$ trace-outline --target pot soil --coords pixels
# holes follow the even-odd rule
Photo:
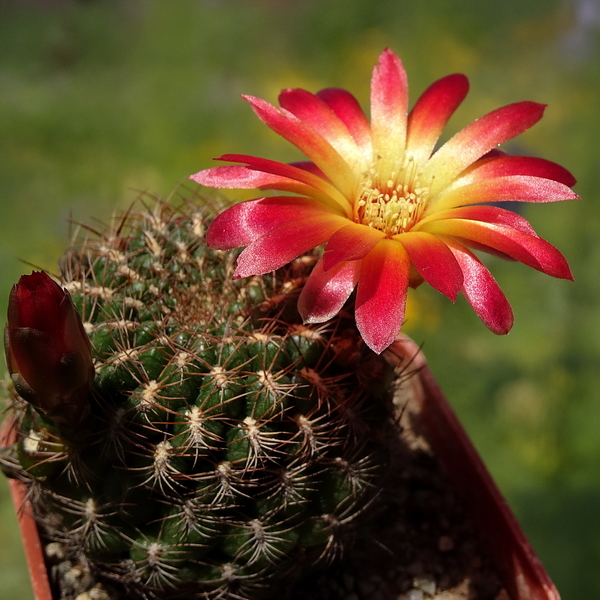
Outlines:
[[[371,516],[357,529],[353,551],[329,568],[295,584],[292,589],[282,593],[282,598],[324,600],[561,600],[558,593],[436,382],[417,346],[408,337],[400,336],[385,353],[387,360],[402,368],[403,375],[395,397],[399,431],[395,465],[369,510]],[[35,600],[122,600],[118,590],[109,582],[97,582],[83,563],[64,559],[57,543],[45,543],[28,508],[25,484],[12,478],[10,483],[29,566]],[[3,425],[2,445],[13,443],[15,433],[9,418]]]

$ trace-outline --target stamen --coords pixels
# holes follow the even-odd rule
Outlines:
[[[429,187],[423,185],[419,179],[420,174],[417,165],[412,156],[408,156],[402,168],[393,172],[382,182],[383,177],[373,165],[365,174],[357,202],[355,204],[355,217],[356,221],[373,228],[381,230],[389,237],[410,230],[420,219],[427,205],[429,192]]]

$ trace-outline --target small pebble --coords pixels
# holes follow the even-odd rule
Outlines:
[[[107,591],[103,588],[101,584],[97,584],[87,592],[91,600],[110,600],[110,596]]]
[[[45,548],[45,554],[47,558],[50,563],[57,563],[65,559],[65,553],[62,544],[56,542],[52,542],[47,544]]]
[[[73,585],[78,582],[84,577],[84,573],[82,569],[77,566],[74,566],[68,571],[64,574],[64,579],[68,584]]]
[[[424,576],[415,577],[413,580],[413,586],[423,592],[429,596],[434,596],[437,588],[437,585],[435,580],[432,576],[428,575],[422,575]]]

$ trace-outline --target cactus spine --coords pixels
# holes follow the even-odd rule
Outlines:
[[[61,260],[61,283],[69,292],[93,347],[94,382],[85,399],[82,421],[72,428],[49,417],[13,393],[20,434],[13,459],[4,459],[30,487],[32,502],[47,539],[60,541],[71,555],[83,558],[100,578],[116,581],[128,598],[270,598],[305,570],[335,559],[351,541],[353,528],[375,497],[388,462],[389,405],[392,374],[384,362],[362,346],[352,321],[342,314],[326,326],[304,326],[295,312],[296,298],[315,257],[303,256],[279,273],[232,282],[234,254],[208,250],[203,241],[208,214],[189,201],[176,207],[159,201],[153,210],[129,211],[115,226],[72,247]]]

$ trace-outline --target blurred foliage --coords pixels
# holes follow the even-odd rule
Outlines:
[[[413,100],[431,81],[455,70],[468,74],[473,90],[450,124],[449,133],[502,104],[529,98],[550,105],[542,122],[507,147],[511,152],[540,155],[563,164],[576,174],[581,201],[523,208],[539,234],[558,246],[570,260],[577,283],[559,282],[517,264],[486,258],[515,309],[515,326],[510,335],[499,339],[486,330],[461,298],[455,306],[431,290],[418,289],[412,297],[405,330],[423,345],[435,374],[514,509],[565,600],[600,597],[600,309],[600,212],[597,207],[600,174],[597,141],[600,137],[600,0],[509,0],[497,4],[470,0],[410,2],[358,0],[262,0],[161,0],[0,1],[0,202],[2,213],[0,244],[0,312],[4,316],[9,287],[31,264],[53,270],[76,222],[108,221],[115,206],[126,207],[142,189],[164,197],[189,174],[204,168],[222,152],[244,152],[285,160],[297,158],[292,149],[258,122],[239,95],[248,92],[274,101],[280,88],[339,86],[351,89],[365,105],[368,98],[370,72],[379,52],[388,45],[405,60]],[[0,482],[0,599],[31,598],[18,540],[4,481]]]

